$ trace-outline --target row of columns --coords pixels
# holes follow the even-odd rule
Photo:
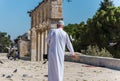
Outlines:
[[[32,36],[30,37],[32,37],[31,44],[31,49],[32,47],[31,52],[31,58],[32,56],[31,60],[34,61],[43,61],[43,55],[46,54],[47,54],[48,47],[46,41],[45,41],[47,37],[48,31],[48,30],[41,31],[37,30],[35,30],[32,32]]]
[[[50,16],[50,12],[46,12],[50,10],[49,3],[44,3],[42,6],[38,7],[39,8],[35,10],[33,14],[35,15],[33,16],[32,17],[32,27],[36,27],[35,26],[40,24],[38,23],[42,23],[43,21],[47,21],[47,20]],[[45,7],[42,7],[43,6]]]
[[[30,12],[31,22],[31,60],[34,61],[43,61],[43,55],[46,54],[47,54],[47,49],[48,51],[47,47],[48,48],[46,43],[45,40],[47,36],[48,32],[48,29],[56,28],[56,25],[57,21],[62,19],[62,0],[42,0],[44,1],[40,3],[35,9]]]

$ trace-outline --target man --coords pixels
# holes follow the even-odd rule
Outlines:
[[[67,47],[71,53],[74,58],[75,56],[75,55],[72,44],[71,44],[68,34],[63,30],[64,26],[64,22],[61,20],[60,20],[57,25],[57,29],[51,29],[46,40],[47,44],[49,45],[48,60],[48,81],[63,81],[64,64],[64,59],[65,49],[66,44],[67,46]]]

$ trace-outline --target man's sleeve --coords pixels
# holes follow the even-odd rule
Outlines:
[[[74,54],[74,50],[71,42],[67,33],[67,40],[66,41],[67,47],[72,54],[73,56]]]
[[[46,39],[47,44],[49,45],[50,43],[51,38],[52,34],[52,30],[50,30]]]

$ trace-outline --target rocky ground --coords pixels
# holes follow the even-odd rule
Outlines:
[[[22,60],[13,61],[15,60],[9,60],[4,56],[0,56],[0,59],[3,63],[4,64],[0,63],[0,81],[47,81],[48,75],[47,71],[48,72],[47,68],[48,63],[44,64],[42,63],[44,62],[33,62]],[[64,81],[120,81],[120,71],[106,68],[92,66],[84,64],[78,63],[69,62],[65,62],[65,68],[64,77]]]

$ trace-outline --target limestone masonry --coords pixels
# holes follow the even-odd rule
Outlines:
[[[56,28],[56,25],[59,20],[63,19],[62,16],[62,0],[43,0],[35,9],[30,11],[29,14],[31,18],[31,28],[30,30],[31,34],[30,38],[31,36],[31,43],[30,41],[31,49],[30,47],[31,53],[30,51],[31,55],[31,60],[34,61],[42,61],[43,59],[43,55],[46,54],[47,54],[48,47],[45,41],[46,38],[49,30],[52,28]]]

